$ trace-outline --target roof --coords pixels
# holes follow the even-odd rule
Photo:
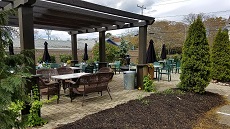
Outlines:
[[[2,0],[0,2],[0,6],[2,10],[6,10],[19,7],[21,5],[33,5],[34,28],[41,29],[45,29],[65,31],[76,31],[76,33],[87,33],[104,31],[142,26],[154,24],[155,18],[141,15],[116,9],[79,0]],[[18,16],[11,16],[9,22],[9,26],[18,26]]]

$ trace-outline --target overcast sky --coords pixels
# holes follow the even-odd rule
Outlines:
[[[227,18],[230,16],[230,0],[84,0],[89,2],[106,6],[139,14],[141,14],[141,8],[137,7],[137,5],[142,6],[144,6],[143,15],[155,17],[157,21],[161,20],[165,20],[182,21],[184,16],[185,16],[191,13],[199,14],[200,13],[204,13],[209,15],[220,16]],[[63,40],[70,39],[70,37],[67,33],[52,31],[52,35],[55,35]],[[78,38],[89,38],[91,37],[96,38],[98,35],[98,33],[93,33],[91,34],[82,34],[78,35]],[[131,29],[128,30],[126,29],[122,31],[109,31],[114,35],[121,34],[125,32],[132,31]]]

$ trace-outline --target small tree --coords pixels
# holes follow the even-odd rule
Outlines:
[[[188,37],[187,37],[183,47],[182,61],[181,70],[182,72],[180,78],[181,82],[179,86],[177,86],[183,90],[190,91],[201,93],[205,92],[205,86],[206,88],[209,83],[210,79],[210,69],[211,65],[210,60],[210,56],[209,45],[206,36],[206,31],[200,16],[198,16],[198,18],[190,25],[188,33]]]
[[[211,57],[212,63],[212,78],[219,81],[230,81],[230,57],[229,59],[230,51],[230,46],[229,37],[227,31],[221,31],[220,28],[215,38],[212,50],[212,59]]]
[[[117,59],[118,51],[119,53],[119,48],[117,46],[107,43],[105,44],[106,50],[106,61],[108,62],[112,62],[116,60]],[[92,49],[93,59],[96,61],[100,60],[99,59],[99,43],[96,43]]]

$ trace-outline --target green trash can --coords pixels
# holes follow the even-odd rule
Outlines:
[[[134,89],[135,81],[136,72],[134,71],[125,71],[123,72],[124,78],[124,89],[127,90],[133,90]]]

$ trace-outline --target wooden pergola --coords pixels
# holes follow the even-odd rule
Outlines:
[[[17,9],[17,16],[10,16],[9,22],[9,26],[15,26],[19,27],[20,33],[20,42],[21,50],[28,49],[35,49],[34,40],[34,29],[46,29],[64,31],[68,31],[71,36],[72,50],[72,55],[74,60],[77,60],[77,34],[99,32],[99,62],[105,62],[105,32],[109,30],[123,29],[126,28],[139,27],[139,51],[138,64],[146,64],[146,55],[147,33],[147,26],[153,24],[155,20],[155,18],[132,13],[99,5],[79,0],[1,0],[0,3],[1,10]],[[32,74],[35,74],[35,66],[31,66],[33,67]]]

